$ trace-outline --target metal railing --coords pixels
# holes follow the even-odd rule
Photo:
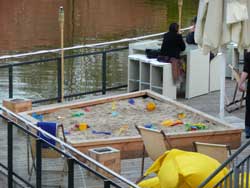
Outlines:
[[[237,164],[235,164],[233,168],[229,171],[227,175],[218,182],[213,188],[223,188],[221,187],[230,188],[250,188],[249,171],[250,165],[249,160],[250,162],[250,155],[248,155]],[[205,180],[200,184],[198,188],[201,188],[206,187],[207,184],[217,175],[226,167],[234,161],[250,144],[250,140],[247,141],[247,142],[240,146],[240,148],[234,153],[224,162]]]
[[[48,98],[36,100],[33,100],[32,103],[38,103],[52,101],[58,100],[56,101],[61,102],[61,95],[62,97],[61,88],[62,84],[60,83],[63,81],[61,77],[61,59],[59,56],[58,58],[54,58],[38,60],[29,61],[4,64],[0,65],[0,69],[7,68],[9,77],[8,79],[9,83],[8,88],[9,98],[13,98],[14,95],[13,90],[14,92],[13,79],[13,68],[16,67],[26,65],[36,64],[41,63],[47,63],[56,62],[57,66],[57,74],[56,72],[57,78],[57,96],[53,98]],[[64,60],[94,55],[102,55],[102,88],[98,90],[83,92],[70,94],[64,96],[65,99],[89,94],[98,93],[106,94],[107,91],[123,88],[127,87],[127,84],[120,84],[119,86],[111,87],[107,88],[107,54],[114,52],[126,50],[129,48],[127,47],[123,47],[121,48],[117,48],[109,50],[104,50],[96,52],[87,53],[72,55],[65,56]]]
[[[103,187],[106,188],[115,187],[119,188],[124,187],[128,187],[139,188],[137,185],[123,177],[117,173],[111,170],[95,160],[76,149],[64,142],[58,138],[51,135],[42,129],[33,124],[22,117],[14,113],[3,107],[0,107],[1,112],[0,118],[7,122],[7,143],[8,147],[7,152],[7,166],[6,166],[0,162],[0,165],[5,168],[8,172],[8,187],[11,188],[13,187],[13,177],[17,178],[24,183],[28,187],[35,187],[39,188],[42,187],[42,165],[43,161],[42,152],[42,144],[46,143],[50,148],[59,153],[67,160],[68,170],[68,180],[67,187],[72,188],[74,187],[74,179],[76,175],[74,172],[74,165],[79,165],[79,167],[84,169],[91,173],[103,181]],[[13,128],[16,127],[20,131],[24,133],[36,140],[35,149],[35,164],[36,180],[32,183],[27,180],[16,173],[13,168],[13,140],[17,138],[13,138]],[[56,141],[56,143],[60,144],[60,148],[44,140],[32,131],[31,130],[41,133],[47,137]],[[112,175],[112,178],[108,178],[103,175],[94,169],[89,165],[90,163],[97,168],[102,169],[106,173]],[[21,123],[16,123],[17,121]],[[15,119],[16,121],[12,121]],[[112,180],[115,179],[116,181]]]

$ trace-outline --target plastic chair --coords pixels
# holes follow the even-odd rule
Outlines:
[[[143,151],[142,155],[141,172],[141,177],[138,181],[137,179],[137,183],[143,179],[144,178],[143,173],[144,169],[145,151],[146,151],[149,157],[154,161],[161,155],[168,150],[172,148],[172,147],[168,138],[162,130],[156,130],[147,128],[140,126],[135,126],[141,136],[141,137],[143,141]]]
[[[231,149],[229,145],[223,144],[206,143],[202,142],[193,142],[194,150],[195,151],[206,155],[211,157],[215,159],[221,163],[222,163],[229,158],[228,157],[231,155]],[[227,167],[230,169],[230,166]]]
[[[30,149],[28,153],[28,168],[29,179],[30,181],[33,173],[34,172],[32,171],[36,169],[36,162],[35,164],[36,158],[36,139],[33,137],[29,136],[28,141],[28,145]],[[62,154],[56,151],[51,148],[47,147],[46,148],[43,142],[42,147],[42,152],[41,157],[47,159],[55,159],[62,158],[63,160]],[[62,124],[56,124],[56,137],[60,138],[61,135],[63,140],[65,142],[66,142],[66,138],[64,132],[64,128]],[[67,170],[67,162],[68,161],[64,160],[63,169],[59,171],[57,170],[53,170],[50,172],[59,172],[61,176],[61,180],[62,180],[64,175]],[[64,150],[59,143],[55,143],[55,147],[60,148],[63,150]],[[35,134],[39,135],[36,130],[31,131]],[[31,156],[31,161],[32,159],[31,166],[30,168],[30,158],[29,156]],[[60,183],[63,183],[63,181],[60,181]],[[45,171],[47,170],[42,170]],[[30,155],[29,154],[30,152]]]

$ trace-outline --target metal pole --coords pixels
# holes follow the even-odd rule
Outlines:
[[[9,67],[9,98],[13,98],[13,67],[11,67],[13,66]]]
[[[13,186],[13,126],[12,122],[8,121],[8,188],[12,188]]]
[[[178,0],[178,6],[179,20],[179,24],[178,22],[179,26],[179,31],[181,28],[181,24],[182,20],[181,22],[182,16],[182,12],[183,0]]]
[[[61,34],[61,102],[65,101],[64,100],[64,48],[63,50],[64,46],[64,10],[62,6],[59,9],[59,19]]]
[[[41,188],[42,186],[42,148],[41,150],[42,145],[42,141],[39,139],[37,139],[36,142],[36,188]]]
[[[107,80],[106,76],[107,78],[106,73],[106,52],[103,52],[102,59],[102,93],[103,95],[106,94],[106,81]]]
[[[104,180],[104,188],[110,188],[111,186],[110,185],[110,181],[108,180]]]
[[[67,160],[68,164],[68,188],[74,188],[74,159],[71,158]]]

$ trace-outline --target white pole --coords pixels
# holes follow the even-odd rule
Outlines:
[[[221,74],[220,81],[220,108],[219,115],[220,119],[222,119],[223,121],[224,117],[225,97],[225,75],[226,61],[225,54],[224,52],[219,55],[223,56],[221,58],[222,61],[220,63],[220,70]]]

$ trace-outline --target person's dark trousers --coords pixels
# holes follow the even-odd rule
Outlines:
[[[247,91],[246,102],[246,106],[245,121],[245,130],[246,138],[250,138],[250,89],[248,86]]]

